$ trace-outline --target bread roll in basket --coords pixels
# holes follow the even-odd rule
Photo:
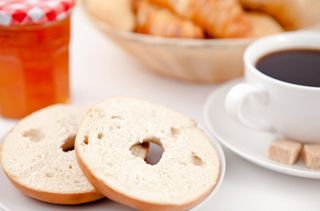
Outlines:
[[[172,30],[163,34],[166,36],[155,36],[133,32],[135,29],[135,23],[143,21],[149,22],[140,17],[137,17],[132,10],[132,3],[142,0],[124,0],[112,1],[90,0],[82,0],[82,5],[86,13],[101,32],[111,39],[120,47],[142,64],[150,71],[161,75],[183,80],[188,81],[204,83],[219,83],[242,76],[243,72],[243,53],[246,47],[252,42],[263,35],[259,30],[267,29],[265,34],[277,32],[272,29],[260,26],[267,23],[267,27],[277,24],[274,17],[272,17],[260,10],[254,11],[254,17],[239,6],[242,1],[234,0],[224,1],[230,4],[235,3],[240,9],[234,11],[236,11],[243,10],[247,18],[249,22],[251,20],[258,26],[251,29],[252,33],[256,33],[256,36],[245,35],[246,30],[242,30],[242,34],[237,38],[228,37],[224,38],[218,29],[210,34],[220,36],[213,39],[199,39],[199,33],[196,34],[195,39],[190,38],[188,30],[186,38],[178,38],[172,37],[170,33],[177,31],[182,32],[178,30]],[[163,25],[168,31],[175,23],[180,24],[181,20],[186,21],[194,22],[199,19],[196,12],[201,12],[201,9],[195,12],[183,16],[184,13],[179,14],[181,8],[189,11],[187,6],[183,3],[196,4],[195,0],[180,0],[176,1],[162,1],[164,4],[168,4],[168,12],[177,12],[177,19]],[[224,26],[222,28],[219,24],[228,23],[228,20],[221,22],[214,20],[208,23],[216,24],[220,26],[221,30],[227,31],[227,35],[231,33],[236,24],[229,29]],[[223,8],[225,5],[214,5],[214,2],[219,2],[219,0],[201,0],[201,2],[208,3],[212,2],[212,8]],[[157,27],[153,25],[149,25],[149,28],[142,28],[152,32],[157,33]],[[308,29],[320,29],[315,23]],[[166,14],[161,7],[159,16]],[[148,0],[153,3],[157,2],[161,5],[161,1],[155,0]],[[153,22],[171,17],[160,17]],[[192,28],[189,23],[185,23],[190,29]],[[202,21],[205,21],[205,17],[200,16]],[[222,17],[217,16],[217,18],[228,18],[228,16]],[[209,26],[205,22],[202,26]],[[239,20],[235,16],[234,20]],[[228,13],[224,12],[221,16]],[[207,32],[203,33],[207,36]]]

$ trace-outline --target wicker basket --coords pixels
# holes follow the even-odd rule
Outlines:
[[[245,49],[255,39],[213,39],[209,40],[181,39],[164,38],[139,34],[131,32],[118,31],[110,26],[91,11],[86,8],[86,1],[82,0],[82,4],[85,11],[95,24],[106,36],[110,38],[119,46],[147,67],[147,69],[159,74],[174,78],[196,82],[209,83],[219,83],[242,76],[243,72],[243,53]]]

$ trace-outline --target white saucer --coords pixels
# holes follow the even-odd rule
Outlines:
[[[320,171],[315,171],[305,168],[302,159],[296,164],[292,166],[288,165],[284,165],[268,159],[267,154],[268,148],[270,144],[275,138],[275,134],[268,133],[250,129],[233,120],[227,113],[224,106],[225,96],[232,87],[243,80],[236,80],[225,84],[214,90],[214,91],[207,99],[204,109],[204,118],[206,126],[211,133],[226,147],[235,153],[251,162],[268,169],[282,173],[295,176],[307,178],[320,179]]]

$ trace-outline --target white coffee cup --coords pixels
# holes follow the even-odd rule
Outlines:
[[[291,33],[286,33],[263,38],[255,42],[246,49],[244,57],[245,67],[245,76],[246,82],[234,86],[227,95],[225,103],[226,109],[230,115],[247,127],[271,132],[275,132],[283,136],[297,140],[306,143],[320,143],[320,87],[312,87],[293,84],[275,79],[257,70],[255,66],[256,62],[264,55],[281,50],[298,49],[320,49],[320,33],[316,32],[295,32]]]

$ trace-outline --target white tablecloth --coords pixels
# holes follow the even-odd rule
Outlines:
[[[129,57],[120,49],[93,27],[81,10],[75,10],[73,24],[71,73],[72,85],[72,103],[90,104],[111,96],[136,96],[171,107],[192,117],[203,125],[202,111],[205,100],[209,93],[215,89],[216,85],[203,85],[181,82],[161,77],[148,72],[145,68]],[[225,149],[227,164],[226,176],[221,188],[215,197],[204,206],[203,211],[233,211],[240,210],[253,211],[262,210],[285,211],[304,210],[313,211],[320,210],[320,181],[293,177],[273,172],[249,163]],[[0,135],[4,135],[13,124],[12,121],[0,119]],[[108,204],[104,210],[122,210],[125,208],[114,203]],[[0,203],[2,194],[6,190],[0,190]],[[24,211],[31,210],[24,206]],[[49,209],[54,211],[54,206]],[[0,189],[4,186],[0,183]],[[42,211],[45,205],[41,205]],[[72,210],[71,206],[68,210]]]

